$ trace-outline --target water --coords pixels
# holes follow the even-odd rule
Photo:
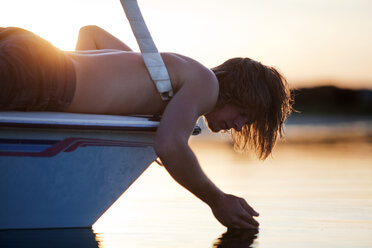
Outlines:
[[[228,230],[215,220],[208,206],[177,184],[167,173],[164,168],[154,163],[96,223],[92,229],[38,231],[16,231],[0,232],[0,247],[98,247],[102,248],[147,247],[204,247],[258,247],[262,248],[281,247],[293,248],[304,247],[340,248],[345,247],[365,248],[372,247],[372,144],[370,140],[370,123],[361,125],[357,122],[342,126],[338,124],[326,125],[314,125],[310,128],[297,123],[287,128],[288,141],[278,144],[272,157],[263,162],[255,160],[251,157],[233,152],[230,143],[223,139],[217,141],[205,136],[192,139],[191,144],[205,172],[223,191],[244,197],[261,215],[257,219],[260,223],[259,232],[245,231],[224,233]],[[299,133],[305,134],[299,138]]]

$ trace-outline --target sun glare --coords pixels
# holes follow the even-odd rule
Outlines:
[[[311,1],[269,0],[265,2],[214,0],[195,0],[181,1],[159,0],[138,0],[144,17],[159,51],[180,53],[193,58],[208,67],[213,67],[232,57],[249,57],[280,69],[290,82],[313,82],[328,79],[335,82],[346,82],[341,85],[347,87],[348,82],[366,82],[359,85],[372,88],[371,54],[372,20],[369,10],[372,6],[368,1],[356,0],[352,4],[348,1],[318,0]],[[139,50],[119,0],[82,0],[76,1],[36,0],[32,1],[20,0],[4,0],[1,7],[0,26],[18,26],[34,32],[64,50],[74,50],[79,29],[85,25],[97,25],[105,29],[123,41],[136,51]]]

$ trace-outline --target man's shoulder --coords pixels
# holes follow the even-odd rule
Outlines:
[[[210,71],[209,69],[196,60],[186,56],[180,54],[174,53],[162,53],[162,56],[166,64],[172,67],[177,66],[175,67],[179,67],[179,69],[189,70],[200,71]]]
[[[167,66],[168,69],[168,66],[172,74],[176,74],[177,79],[178,83],[176,91],[181,91],[185,92],[187,91],[192,94],[192,98],[197,102],[199,98],[200,104],[205,105],[205,110],[215,105],[218,97],[219,87],[218,81],[214,73],[208,68],[203,65],[199,62],[189,57],[183,55],[172,53],[166,53],[162,55]]]
[[[216,77],[214,73],[208,68],[196,60],[186,56],[180,54],[174,53],[163,53],[162,56],[167,66],[177,77],[181,81],[192,81],[189,83],[201,84],[208,87],[218,87],[218,82]]]

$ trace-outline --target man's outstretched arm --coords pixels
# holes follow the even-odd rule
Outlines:
[[[200,81],[204,81],[203,83],[193,82],[185,82],[184,85],[169,103],[164,113],[156,135],[155,148],[157,154],[172,177],[180,184],[211,207],[213,213],[220,223],[228,227],[243,228],[257,228],[258,224],[252,217],[258,215],[246,202],[244,199],[226,194],[219,189],[206,175],[201,168],[194,154],[188,144],[188,139],[192,132],[197,119],[201,115],[213,107],[214,104],[209,100],[211,94],[218,94],[218,88],[211,92],[210,84],[212,77],[206,72],[202,72],[195,80]]]

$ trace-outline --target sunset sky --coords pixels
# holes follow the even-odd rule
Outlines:
[[[232,57],[250,57],[265,64],[275,66],[287,77],[290,84],[296,87],[318,83],[323,84],[331,82],[341,87],[367,87],[372,89],[372,0],[255,0],[138,0],[146,22],[160,51],[180,53],[198,60],[208,67],[213,67]],[[91,24],[101,26],[125,42],[136,51],[139,50],[124,14],[119,0],[66,0],[62,1],[48,0],[1,0],[0,26],[16,26],[28,29],[48,40],[61,49],[73,50],[80,27]]]

